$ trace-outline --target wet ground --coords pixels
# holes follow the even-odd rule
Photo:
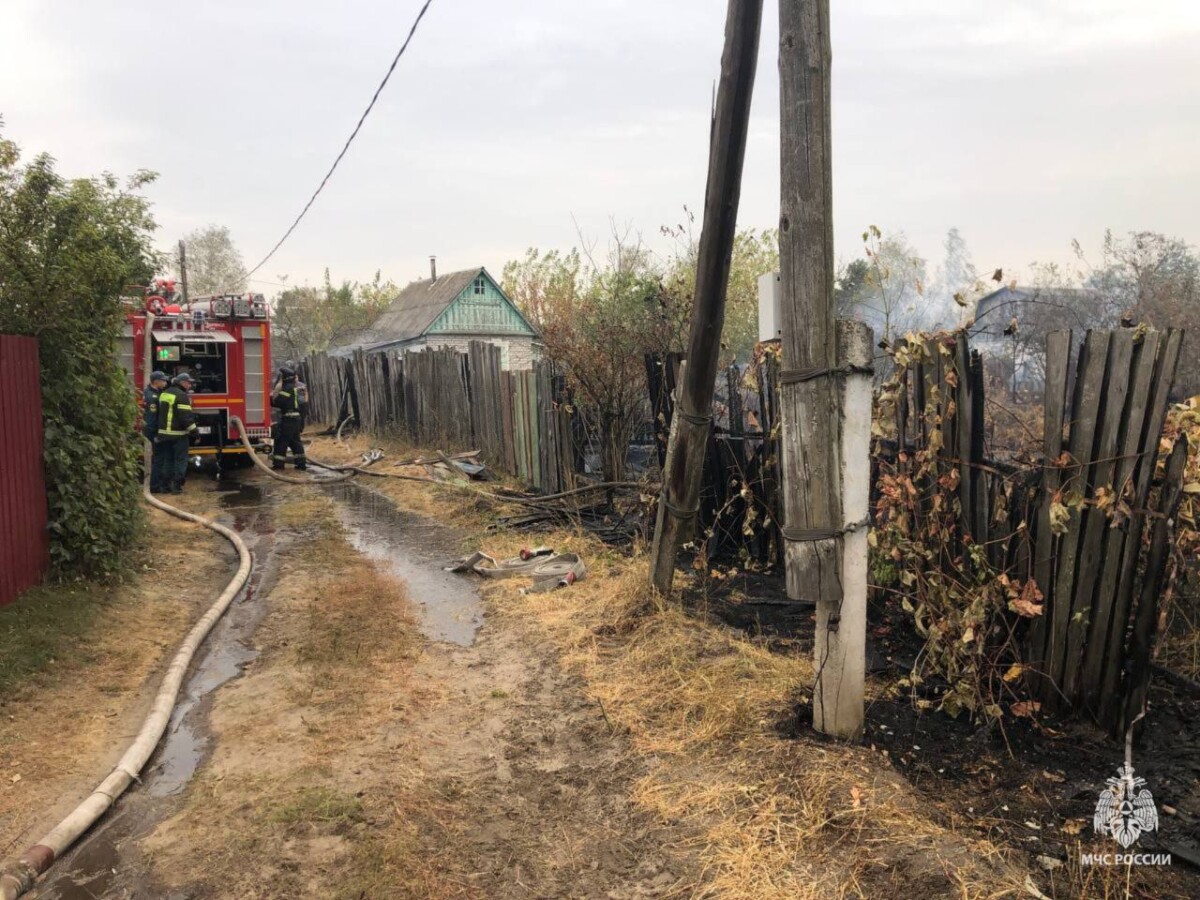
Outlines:
[[[253,634],[267,612],[269,596],[278,572],[278,554],[291,540],[286,532],[277,533],[274,513],[281,486],[265,485],[258,475],[243,472],[240,478],[217,481],[222,523],[237,529],[253,555],[253,566],[247,586],[206,640],[160,746],[143,773],[142,783],[123,796],[111,813],[53,868],[48,878],[29,896],[43,900],[87,900],[160,896],[140,881],[146,868],[139,856],[138,841],[179,808],[179,797],[213,748],[208,718],[215,690],[238,676],[256,656]],[[420,608],[422,632],[431,639],[461,646],[471,646],[483,621],[481,601],[469,578],[442,571],[442,564],[458,554],[462,537],[444,525],[400,511],[388,498],[346,481],[325,489],[337,502],[337,512],[351,546],[404,581]]]
[[[88,836],[56,864],[47,878],[31,896],[45,900],[89,900],[93,898],[134,896],[128,873],[140,868],[128,855],[134,843],[174,810],[173,798],[181,792],[210,751],[211,737],[206,723],[213,691],[239,674],[254,657],[253,634],[266,612],[266,602],[277,571],[276,556],[281,543],[276,540],[271,496],[249,480],[219,482],[221,522],[238,530],[253,556],[253,566],[247,585],[204,643],[159,748],[144,771],[140,786],[131,790]]]
[[[467,576],[443,571],[444,565],[462,554],[462,536],[443,524],[402,511],[388,497],[352,482],[344,482],[326,489],[338,501],[337,514],[351,545],[373,561],[382,564],[388,573],[404,581],[421,612],[421,631],[431,640],[448,642],[460,646],[470,646],[483,622],[483,607],[474,585]]]

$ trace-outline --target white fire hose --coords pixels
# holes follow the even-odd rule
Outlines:
[[[144,497],[150,505],[176,517],[197,523],[223,536],[232,543],[239,556],[239,565],[236,573],[216,601],[193,626],[168,667],[151,709],[138,734],[112,772],[92,793],[40,840],[25,851],[19,858],[0,869],[0,900],[15,900],[32,888],[38,878],[75,843],[78,838],[103,816],[138,777],[160,741],[169,723],[182,684],[196,651],[231,604],[246,582],[251,570],[251,554],[237,533],[214,521],[167,504],[156,498],[144,487]]]
[[[136,781],[167,729],[182,684],[195,653],[244,586],[250,574],[252,562],[248,548],[236,532],[212,520],[167,504],[152,495],[148,489],[149,467],[147,463],[143,494],[147,503],[163,512],[204,526],[229,540],[239,555],[239,568],[219,597],[190,630],[171,661],[141,729],[112,772],[97,788],[41,839],[0,870],[0,900],[15,900],[33,888],[38,878],[114,805],[117,799]],[[586,565],[573,553],[555,555],[549,548],[538,548],[513,559],[498,561],[480,552],[458,563],[454,571],[472,571],[489,578],[524,575],[535,579],[528,591],[544,591],[566,586],[586,576]],[[242,442],[255,465],[277,480],[295,484],[330,483],[353,477],[353,469],[327,478],[288,476],[268,468],[258,456],[239,417],[231,416],[230,421],[238,430]]]
[[[326,484],[341,481],[352,477],[355,473],[351,471],[344,472],[327,478],[319,478],[311,476],[301,476],[285,475],[267,466],[259,457],[255,449],[249,440],[246,429],[238,416],[230,416],[229,420],[237,429],[242,443],[254,464],[269,476],[278,480],[293,484],[310,484],[317,483]]]
[[[139,776],[141,771],[154,752],[170,721],[184,678],[197,650],[244,586],[251,571],[251,557],[248,549],[237,533],[214,521],[167,504],[152,495],[148,488],[150,456],[147,452],[144,498],[152,506],[176,517],[197,523],[221,535],[231,542],[239,555],[239,568],[223,592],[191,629],[168,667],[152,706],[137,736],[108,777],[84,800],[49,832],[17,858],[0,869],[0,900],[15,900],[31,889],[39,878],[94,824],[104,815]],[[251,444],[241,419],[233,415],[229,420],[238,430],[243,445],[256,465],[272,478],[294,484],[330,483],[352,477],[355,473],[351,471],[327,478],[288,476],[273,470],[264,464]],[[148,349],[144,362],[147,382],[151,361]],[[152,327],[153,315],[147,314],[147,334]]]

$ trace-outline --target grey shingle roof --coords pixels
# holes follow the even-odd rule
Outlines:
[[[380,315],[372,325],[340,342],[339,347],[359,346],[368,348],[374,345],[408,340],[421,336],[482,271],[480,267],[441,275],[437,278],[413,282],[406,286]]]

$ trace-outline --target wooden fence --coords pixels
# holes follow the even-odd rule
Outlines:
[[[981,553],[991,570],[1034,583],[1044,596],[1044,612],[1018,633],[1033,692],[1047,710],[1085,710],[1116,734],[1137,714],[1148,683],[1151,653],[1187,449],[1182,440],[1157,481],[1158,451],[1181,342],[1180,331],[1089,331],[1078,349],[1075,374],[1071,366],[1075,338],[1069,333],[1054,333],[1048,338],[1044,427],[1040,459],[989,459],[986,439],[990,426],[982,360],[963,334],[941,335],[907,351],[910,360],[890,387],[888,438],[874,441],[871,509],[876,508],[884,473],[916,492],[911,533],[927,534],[934,517],[953,519],[927,565],[955,569],[967,552]],[[730,555],[781,564],[777,351],[768,343],[750,366],[733,366],[719,377],[697,526],[711,556]],[[659,445],[665,447],[680,359],[647,359],[648,387]]]
[[[1187,445],[1179,442],[1152,505],[1160,440],[1182,340],[1181,331],[1090,331],[1079,349],[1073,391],[1067,404],[1072,334],[1052,334],[1048,348],[1048,371],[1045,390],[1044,481],[1038,497],[1033,572],[1045,596],[1045,614],[1030,631],[1029,658],[1044,676],[1039,681],[1043,704],[1055,708],[1067,705],[1088,709],[1115,731],[1137,716],[1148,683],[1151,646],[1163,587],[1171,518],[1179,498]],[[1071,506],[1065,527],[1052,527],[1065,502]],[[1150,544],[1142,548],[1148,522]]]
[[[485,342],[471,342],[465,354],[451,347],[404,353],[355,353],[347,359],[318,354],[308,357],[302,365],[303,378],[309,388],[311,419],[337,426],[349,415],[367,433],[396,435],[428,449],[479,449],[490,466],[517,477],[543,492],[554,493],[574,487],[574,456],[570,441],[571,423],[561,378],[554,377],[550,363],[538,361],[530,371],[502,371],[499,347]]]
[[[757,564],[783,565],[779,471],[778,387],[779,359],[777,345],[763,344],[750,365],[732,365],[718,375],[713,424],[706,452],[696,527],[711,557],[748,554]],[[650,405],[661,467],[674,409],[674,395],[682,362],[679,353],[662,358],[647,356],[646,366]]]
[[[1047,711],[1085,710],[1116,734],[1137,715],[1148,682],[1150,654],[1171,535],[1170,517],[1178,502],[1187,447],[1180,442],[1154,495],[1158,451],[1181,342],[1180,331],[1089,331],[1079,349],[1068,403],[1074,338],[1068,331],[1048,336],[1041,458],[1021,464],[992,460],[985,453],[985,401],[981,359],[960,334],[940,348],[929,345],[913,354],[919,361],[902,371],[894,400],[896,443],[877,454],[902,483],[912,484],[919,498],[911,531],[921,534],[936,484],[956,483],[957,519],[941,555],[930,559],[930,566],[951,565],[972,547],[981,548],[991,568],[1035,585],[1042,594],[1043,611],[1020,636],[1031,690]],[[935,465],[922,467],[916,451],[936,449]],[[1149,522],[1150,542],[1143,540]]]
[[[0,335],[0,606],[11,602],[24,590],[40,582],[49,565],[48,513],[43,464],[43,437],[38,346],[35,338]]]

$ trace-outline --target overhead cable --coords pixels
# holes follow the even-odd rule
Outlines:
[[[328,182],[359,132],[410,43],[421,21],[433,0],[426,0],[415,19],[406,38],[393,59],[384,77],[346,142],[316,190],[293,222],[269,253],[252,269],[247,273],[247,277],[256,273],[275,253],[289,237],[311,207]]]

